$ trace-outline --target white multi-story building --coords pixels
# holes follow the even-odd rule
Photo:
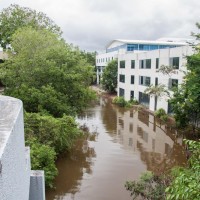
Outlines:
[[[161,40],[152,41],[130,40],[113,40],[106,48],[106,53],[98,54],[96,58],[97,74],[97,81],[99,81],[102,71],[109,61],[116,58],[118,59],[118,89],[117,87],[118,96],[123,96],[126,100],[135,99],[137,100],[151,110],[154,111],[161,108],[165,109],[168,114],[171,110],[168,101],[169,97],[166,95],[159,98],[154,96],[150,96],[144,93],[145,90],[148,86],[153,85],[163,84],[169,91],[174,86],[182,83],[184,74],[184,71],[186,71],[186,56],[191,55],[193,51],[192,47],[188,45],[187,40],[179,39],[163,39]],[[163,65],[168,66],[172,66],[176,67],[175,73],[169,75],[165,75],[158,71],[159,67]]]

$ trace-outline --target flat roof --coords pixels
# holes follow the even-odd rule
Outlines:
[[[169,38],[172,40],[159,40],[161,39],[157,40],[134,40],[118,39],[112,40],[106,47],[107,50],[113,43],[118,42],[125,44],[145,44],[160,45],[179,45],[181,46],[189,44],[186,42],[188,41],[178,41],[176,40],[175,42],[175,38],[173,41],[172,38]]]

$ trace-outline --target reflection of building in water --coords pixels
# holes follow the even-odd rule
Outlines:
[[[173,150],[175,148],[174,146],[182,147],[176,142],[172,140],[176,138],[168,136],[170,135],[165,133],[168,131],[165,129],[165,125],[156,124],[156,121],[154,116],[146,112],[142,111],[131,110],[126,112],[122,115],[119,111],[117,114],[118,123],[117,124],[117,132],[119,137],[125,148],[140,152],[141,160],[147,164],[147,170],[153,170],[159,166],[165,167],[167,162],[175,162],[175,159],[171,158],[175,156]]]
[[[166,128],[163,126],[159,127],[155,125],[155,121],[154,116],[142,111],[137,112],[133,110],[125,112],[122,116],[118,111],[117,119],[118,117],[118,122],[117,126],[118,134],[120,134],[123,138],[123,142],[125,146],[131,146],[135,149],[137,149],[137,143],[139,142],[143,147],[146,151],[150,151],[159,153],[164,154],[168,154],[173,146],[173,140],[168,136],[166,134],[162,129]]]

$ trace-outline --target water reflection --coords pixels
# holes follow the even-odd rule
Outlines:
[[[166,170],[170,169],[172,166],[179,165],[184,165],[186,162],[185,151],[182,145],[182,137],[177,135],[176,130],[168,128],[166,125],[160,123],[160,121],[157,121],[153,115],[143,110],[139,111],[136,109],[131,109],[133,110],[127,111],[123,114],[117,112],[118,123],[117,126],[117,132],[121,142],[125,148],[130,148],[134,151],[139,151],[141,160],[147,165],[147,169],[156,173],[161,173]]]
[[[80,189],[79,185],[80,186],[83,176],[90,175],[92,174],[92,166],[93,162],[92,159],[97,156],[96,155],[94,148],[89,147],[88,142],[87,140],[78,140],[71,153],[69,153],[63,154],[61,158],[57,161],[57,165],[59,173],[58,177],[56,178],[55,183],[56,188],[53,190],[49,190],[48,189],[46,198],[49,200],[54,199],[58,200],[65,199],[74,199],[74,195],[81,190]]]
[[[47,200],[57,199],[98,200],[115,200],[117,199],[130,200],[129,194],[124,187],[125,180],[134,180],[138,178],[143,171],[150,170],[159,174],[175,165],[183,165],[186,161],[184,149],[182,146],[182,138],[178,136],[175,130],[168,127],[155,120],[154,116],[142,110],[132,109],[127,110],[111,104],[110,100],[102,97],[97,105],[93,106],[79,116],[77,120],[81,125],[86,125],[93,134],[93,138],[86,140],[79,141],[71,153],[58,160],[57,164],[59,171],[59,175],[56,180],[56,190],[47,192]]]

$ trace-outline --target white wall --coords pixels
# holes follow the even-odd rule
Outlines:
[[[25,147],[24,136],[23,106],[21,101],[17,99],[0,95],[0,200],[29,200],[29,191],[31,191],[30,200],[45,200],[44,172],[40,170],[39,175],[33,171],[31,174],[30,155],[30,147]],[[31,176],[31,186],[30,183],[30,174]],[[32,198],[36,196],[38,198]]]
[[[27,150],[24,143],[24,133],[23,112],[22,101],[10,97],[0,96],[0,157],[0,200],[27,200],[29,197],[30,173],[30,161],[28,156],[27,158]]]
[[[139,100],[139,92],[143,92],[147,87],[139,84],[139,76],[146,76],[151,77],[151,84],[155,85],[155,78],[158,77],[158,84],[164,84],[168,89],[169,78],[178,79],[179,83],[182,83],[184,74],[182,71],[186,71],[186,60],[185,55],[192,55],[193,51],[192,47],[188,46],[182,46],[184,47],[171,48],[165,49],[155,50],[144,52],[136,52],[138,53],[130,52],[118,55],[118,62],[125,59],[126,65],[125,69],[120,69],[118,63],[118,75],[123,74],[125,75],[125,83],[120,83],[118,77],[118,92],[120,87],[125,90],[125,96],[124,96],[126,100],[130,100],[130,91],[133,90],[134,92],[135,99]],[[172,74],[170,78],[168,75],[164,75],[161,73],[157,72],[156,65],[156,58],[159,58],[159,66],[164,65],[169,65],[170,57],[179,57],[179,70],[176,71],[176,74]],[[151,69],[139,69],[139,61],[145,59],[151,59]],[[162,108],[168,110],[167,96],[158,99],[157,109]],[[154,111],[154,97],[150,97],[150,102],[149,109]],[[135,84],[130,84],[130,79],[131,75],[135,75]],[[131,60],[135,60],[135,69],[131,69]]]

